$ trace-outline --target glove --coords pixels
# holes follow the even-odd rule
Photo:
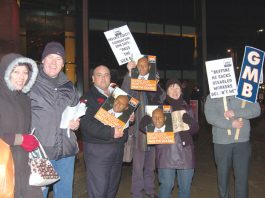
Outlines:
[[[184,113],[182,117],[183,121],[184,122],[189,125],[192,124],[193,119],[190,117],[192,116],[190,116],[186,113]]]
[[[37,147],[38,149],[39,143],[38,141],[33,135],[25,134],[21,136],[23,137],[22,144],[20,145],[25,151],[30,152],[36,149]]]

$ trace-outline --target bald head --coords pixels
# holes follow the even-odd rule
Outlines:
[[[152,112],[152,118],[153,124],[156,126],[154,127],[160,128],[164,126],[166,119],[166,118],[162,109],[158,108],[156,109]]]
[[[100,65],[96,67],[93,72],[92,79],[93,82],[95,86],[96,86],[104,91],[106,91],[108,88],[110,84],[110,71],[108,67],[104,65]]]
[[[137,63],[137,67],[140,75],[144,76],[149,73],[149,72],[151,68],[151,64],[150,66],[148,59],[145,57],[143,57],[139,59]]]
[[[124,95],[119,95],[115,100],[113,106],[113,110],[118,113],[120,113],[128,109],[129,100],[128,96]]]

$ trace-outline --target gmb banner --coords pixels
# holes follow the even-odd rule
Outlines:
[[[259,86],[260,78],[262,70],[264,59],[264,51],[259,50],[259,49],[248,46],[245,46],[244,58],[243,58],[240,75],[238,83],[238,88],[236,97],[246,101],[254,103],[256,102]]]

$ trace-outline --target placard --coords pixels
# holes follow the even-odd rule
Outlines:
[[[189,125],[182,121],[184,120],[182,118],[184,113],[186,113],[186,110],[178,110],[180,111],[176,111],[172,112],[172,116],[173,130],[174,132],[187,131],[190,129]]]
[[[142,77],[138,67],[132,69],[131,74],[131,89],[134,90],[153,91],[157,91],[156,69],[156,56],[152,55],[145,55],[141,58],[145,58],[147,59],[149,64],[148,73],[143,77]]]
[[[259,88],[260,79],[262,71],[264,59],[264,51],[248,46],[246,46],[241,68],[241,70],[238,85],[238,95],[236,95],[237,98],[250,102],[255,103],[257,99],[257,96]]]
[[[118,62],[120,66],[121,65],[125,64],[142,56],[134,39],[127,25],[125,25],[120,27],[104,32],[106,38]]]
[[[237,93],[237,87],[232,58],[224,58],[226,59],[221,59],[209,61],[206,61],[206,68],[207,72],[208,82],[210,93],[210,97],[213,98],[218,98],[228,96],[236,95]]]
[[[147,144],[174,144],[175,142],[172,123],[171,110],[171,106],[167,105],[160,105],[162,106],[154,105],[147,105],[145,108],[146,116],[152,117],[151,118],[151,123],[144,127],[147,134]],[[155,119],[159,119],[161,121],[155,121]]]
[[[139,101],[131,96],[129,95],[121,89],[117,87],[116,87],[112,93],[107,99],[97,112],[94,117],[103,123],[103,124],[108,125],[112,127],[118,127],[127,128],[130,116],[135,110],[138,106],[139,105]]]

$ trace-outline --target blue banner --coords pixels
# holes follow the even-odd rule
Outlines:
[[[243,61],[242,63],[240,75],[238,83],[238,94],[236,97],[246,101],[255,103],[256,101],[259,87],[259,83],[263,65],[264,59],[264,51],[248,46],[246,46],[245,49]]]

